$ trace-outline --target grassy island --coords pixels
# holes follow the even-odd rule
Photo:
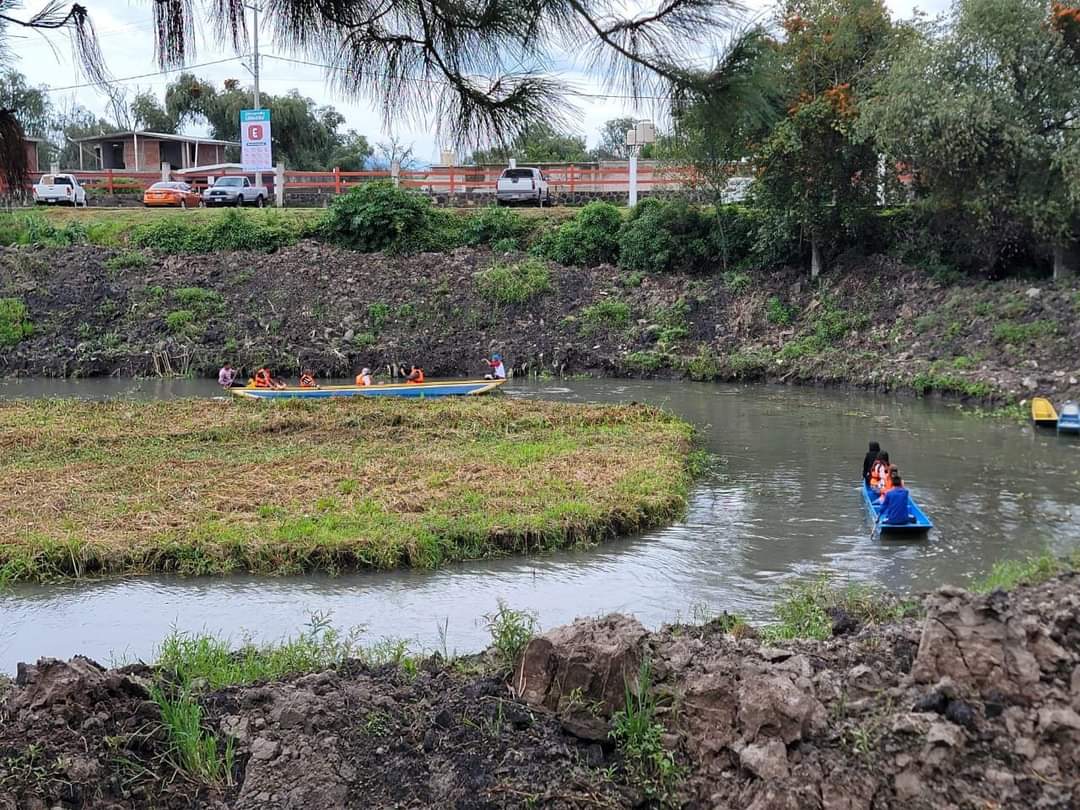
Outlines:
[[[447,401],[366,401],[272,404],[195,400],[161,402],[56,400],[0,403],[0,582],[162,571],[190,574],[223,574],[236,571],[287,573],[409,566],[432,567],[450,561],[594,542],[672,520],[683,510],[691,476],[691,426],[661,411],[645,406],[592,406],[492,399]]]

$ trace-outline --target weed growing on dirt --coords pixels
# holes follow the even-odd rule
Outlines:
[[[984,399],[990,397],[993,393],[993,387],[988,383],[980,381],[972,381],[946,373],[935,373],[931,371],[926,371],[918,374],[913,377],[910,384],[915,391],[922,395],[935,391],[941,393],[961,396],[976,399]]]
[[[0,347],[12,347],[33,334],[34,328],[28,316],[27,308],[22,300],[17,298],[0,298]]]
[[[769,642],[796,639],[810,639],[825,640],[832,636],[833,614],[841,612],[861,623],[877,624],[902,618],[915,608],[911,603],[901,601],[887,593],[865,585],[851,583],[838,588],[830,575],[824,574],[815,579],[794,583],[786,588],[784,596],[775,608],[779,622],[762,628],[762,637]]]
[[[605,299],[597,303],[581,309],[579,315],[581,323],[580,330],[583,336],[592,336],[602,331],[624,329],[629,323],[631,311],[628,303],[615,299]]]
[[[688,358],[683,358],[681,362],[682,369],[695,381],[709,381],[718,379],[724,375],[724,367],[721,358],[707,346],[703,344],[695,355]]]
[[[994,340],[1003,344],[1010,344],[1018,346],[1026,345],[1041,338],[1056,334],[1058,327],[1055,322],[1044,320],[1038,320],[1022,324],[1011,322],[1003,322],[996,325],[993,331]]]
[[[114,274],[129,269],[138,269],[143,268],[151,264],[151,259],[145,254],[139,251],[127,251],[117,254],[111,257],[104,263],[107,270]]]
[[[162,641],[157,652],[157,667],[168,675],[168,680],[186,689],[193,689],[193,684],[200,683],[211,689],[279,679],[287,675],[319,671],[335,667],[351,657],[358,656],[359,627],[343,633],[333,627],[325,614],[313,614],[305,633],[276,642],[258,645],[248,641],[234,650],[227,641],[211,635],[173,632]]]
[[[795,310],[792,306],[787,305],[779,298],[775,296],[771,296],[767,301],[766,310],[766,318],[769,323],[782,326],[790,325],[793,321],[795,316]]]
[[[487,269],[476,273],[474,277],[480,296],[495,304],[506,305],[522,304],[551,291],[551,279],[549,269],[543,261],[534,257],[511,264],[497,262]]]
[[[167,253],[204,253],[247,250],[271,251],[297,242],[303,234],[303,223],[295,218],[287,217],[276,211],[248,212],[230,209],[220,216],[212,218],[192,218],[166,217],[135,225],[131,234],[131,241],[135,246],[152,249]]]
[[[627,371],[633,373],[653,373],[666,366],[670,360],[669,356],[659,351],[637,351],[623,355],[621,363],[623,368]]]
[[[725,271],[721,277],[725,287],[733,295],[740,295],[746,292],[750,288],[752,281],[750,276],[744,272],[730,271]]]
[[[1020,585],[1033,585],[1041,583],[1069,570],[1074,570],[1080,567],[1080,549],[1067,558],[1058,557],[1048,552],[1019,560],[1010,560],[998,561],[993,565],[989,574],[973,583],[970,590],[980,593],[987,593],[997,589],[1010,590]]]
[[[155,685],[150,688],[151,699],[158,705],[161,715],[161,722],[170,745],[170,757],[175,767],[197,781],[216,787],[231,785],[235,758],[232,738],[227,738],[222,745],[216,735],[204,727],[202,708],[187,690]]]
[[[463,230],[464,242],[472,246],[491,244],[497,252],[509,252],[518,249],[527,236],[531,225],[519,214],[511,209],[497,206],[486,206],[467,218]]]
[[[538,627],[535,615],[510,608],[504,600],[499,598],[496,611],[484,616],[492,641],[492,647],[501,666],[506,669],[512,669],[525,647],[535,635]]]
[[[682,774],[672,754],[661,744],[665,729],[656,719],[656,700],[652,693],[652,674],[650,661],[644,660],[641,665],[636,681],[625,685],[625,707],[614,715],[612,736],[624,757],[629,778],[645,793],[646,797],[666,806]]]

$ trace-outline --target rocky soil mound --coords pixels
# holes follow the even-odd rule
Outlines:
[[[228,807],[233,808],[576,808],[656,806],[608,734],[646,660],[651,668],[650,696],[682,776],[665,800],[672,807],[777,810],[1074,808],[1080,801],[1080,576],[1070,573],[1038,586],[980,596],[948,587],[927,597],[925,618],[854,630],[831,640],[768,646],[753,638],[734,638],[725,622],[650,632],[625,615],[579,621],[532,640],[508,681],[431,660],[413,676],[395,667],[375,671],[351,666],[281,682],[220,691],[203,696],[208,725],[221,737],[233,737],[237,752],[232,784],[202,788],[178,773],[147,691],[153,673],[146,669],[104,670],[86,659],[23,666],[6,696],[0,724],[0,808]]]
[[[226,358],[248,370],[265,363],[294,378],[305,365],[321,376],[352,376],[364,364],[374,369],[416,361],[435,376],[479,374],[485,353],[501,351],[516,373],[600,373],[618,375],[688,375],[698,379],[767,379],[788,382],[841,383],[882,389],[915,388],[983,398],[1048,393],[1060,398],[1080,395],[1080,372],[1074,347],[1080,342],[1079,298],[1076,288],[1016,281],[988,282],[969,279],[951,285],[882,257],[855,258],[834,268],[813,286],[800,269],[750,274],[732,271],[701,275],[633,276],[610,266],[589,268],[548,265],[549,288],[521,303],[498,303],[487,297],[476,276],[496,262],[512,263],[524,257],[474,249],[409,256],[355,253],[311,241],[270,253],[246,252],[186,256],[140,255],[93,247],[54,249],[0,248],[0,298],[13,298],[25,305],[33,334],[0,352],[0,374],[57,376],[152,375],[164,370],[212,375]]]

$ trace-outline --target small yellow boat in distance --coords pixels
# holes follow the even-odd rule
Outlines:
[[[1052,403],[1047,399],[1043,397],[1034,397],[1031,402],[1031,409],[1032,419],[1035,425],[1045,427],[1056,427],[1058,422],[1058,415]]]

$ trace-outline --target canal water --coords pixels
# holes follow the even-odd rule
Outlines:
[[[586,550],[457,564],[435,571],[366,572],[342,576],[192,578],[150,577],[44,586],[18,585],[0,592],[0,673],[43,655],[66,657],[80,652],[106,662],[152,657],[156,643],[172,629],[215,632],[232,638],[274,639],[301,631],[313,613],[330,614],[337,627],[363,626],[368,642],[388,637],[406,639],[416,648],[476,651],[488,641],[483,617],[501,600],[536,613],[543,628],[610,611],[631,612],[649,626],[723,609],[766,621],[783,581],[827,570],[842,578],[911,593],[983,574],[995,560],[1048,549],[1063,551],[1080,539],[1080,443],[1011,422],[976,418],[936,402],[813,389],[639,381],[583,380],[508,383],[509,396],[583,402],[646,402],[667,407],[695,424],[714,459],[694,490],[685,519],[669,527]],[[927,540],[900,542],[874,538],[857,486],[862,457],[871,438],[887,449],[936,527]],[[0,380],[0,398],[40,396],[131,397],[209,396],[218,393],[209,381],[82,380]]]

